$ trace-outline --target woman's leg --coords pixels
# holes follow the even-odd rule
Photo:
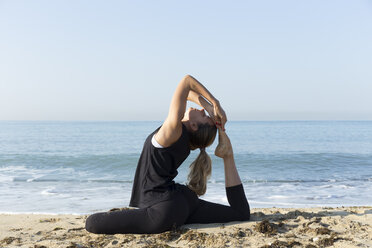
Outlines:
[[[189,218],[186,220],[186,224],[197,223],[224,223],[234,221],[242,221],[249,220],[250,216],[250,210],[248,202],[246,198],[242,184],[226,188],[226,192],[228,200],[230,206],[214,203],[199,199],[199,205]]]
[[[250,210],[238,172],[234,160],[233,151],[230,140],[224,131],[219,128],[219,143],[215,151],[215,155],[223,158],[224,162],[225,179],[226,193],[230,206],[223,205],[209,202],[203,200],[199,200],[199,205],[193,214],[188,218],[187,223],[223,223],[233,221],[238,221],[249,220],[250,216]]]
[[[219,136],[219,143],[215,150],[215,155],[223,159],[224,163],[225,181],[225,186],[228,187],[235,186],[241,184],[241,181],[235,164],[233,151],[231,143],[229,138],[226,133],[219,128],[218,130]]]
[[[138,234],[143,233],[160,233],[166,231],[184,224],[190,213],[190,207],[188,202],[182,194],[177,194],[173,199],[155,204],[148,208],[107,212],[97,213],[88,217],[86,221],[86,230],[93,233],[102,234],[115,234],[119,233],[123,234],[128,233]]]

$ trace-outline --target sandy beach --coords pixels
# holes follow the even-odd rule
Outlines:
[[[317,247],[372,247],[372,207],[341,207],[335,208],[323,207],[321,208],[298,208],[294,209],[274,208],[252,209],[252,216],[249,222],[234,222],[225,224],[191,225],[186,225],[174,230],[160,234],[144,235],[121,234],[113,235],[99,235],[88,233],[84,228],[86,216],[72,215],[13,214],[0,214],[0,247],[32,247],[36,248],[51,247],[81,248],[86,247],[266,247],[304,247],[308,248]]]

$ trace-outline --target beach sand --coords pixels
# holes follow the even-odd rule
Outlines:
[[[372,247],[372,207],[341,207],[335,208],[324,207],[320,208],[299,208],[293,209],[275,208],[251,209],[252,215],[250,222],[234,222],[223,224],[212,224],[204,225],[198,224],[186,225],[174,230],[160,234],[144,235],[121,234],[113,235],[98,235],[89,233],[84,229],[86,216],[72,215],[13,214],[0,214],[0,247],[31,247],[35,248],[52,247],[80,248],[85,247],[223,247],[357,247]]]

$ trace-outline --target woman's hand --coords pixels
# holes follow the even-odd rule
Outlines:
[[[227,121],[226,113],[225,112],[218,101],[216,101],[213,105],[214,109],[213,118],[215,120],[217,127],[222,129],[222,131],[225,131],[225,124]]]
[[[222,131],[226,131],[225,130],[224,126],[227,121],[226,113],[225,112],[218,101],[217,101],[212,105],[208,104],[204,104],[203,106],[205,110],[206,111],[207,111],[209,115],[212,119],[218,128],[222,130]]]

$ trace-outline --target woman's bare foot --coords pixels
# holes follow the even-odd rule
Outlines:
[[[221,158],[225,158],[229,156],[232,156],[233,154],[232,146],[229,138],[226,133],[219,128],[218,130],[219,136],[219,143],[216,148],[215,151],[215,155]]]

